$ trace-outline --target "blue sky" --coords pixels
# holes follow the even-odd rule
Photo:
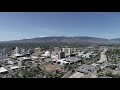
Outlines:
[[[38,37],[47,36],[88,36],[104,38],[120,38],[120,13],[118,12],[0,12],[0,41],[16,40],[21,39]]]

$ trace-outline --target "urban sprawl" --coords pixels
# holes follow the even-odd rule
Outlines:
[[[26,49],[19,47],[17,47],[13,49],[5,48],[1,48],[0,51],[0,78],[119,78],[120,76],[120,48],[111,47],[103,46],[96,47],[92,46],[88,47],[74,48],[66,47],[62,48],[58,47],[51,47],[51,48],[47,50],[43,48],[38,47],[31,49]]]

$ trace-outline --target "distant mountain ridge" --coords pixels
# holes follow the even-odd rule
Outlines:
[[[54,43],[83,43],[88,44],[86,43],[100,44],[119,44],[120,42],[120,38],[110,39],[99,38],[86,36],[82,36],[78,37],[79,36],[74,37],[70,37],[60,36],[56,37],[58,36],[54,36],[50,37],[41,37],[28,39],[16,40],[6,41],[0,42],[1,43],[49,43],[47,42]]]

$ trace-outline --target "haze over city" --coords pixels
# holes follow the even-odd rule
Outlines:
[[[16,40],[23,39],[34,38],[38,37],[55,36],[89,36],[103,38],[109,38],[107,39],[115,38],[119,38],[120,36],[120,13],[118,12],[0,12],[0,41]]]

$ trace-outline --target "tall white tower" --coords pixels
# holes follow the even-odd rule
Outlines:
[[[16,47],[15,52],[15,54],[18,54],[19,53],[19,49],[20,48]]]

